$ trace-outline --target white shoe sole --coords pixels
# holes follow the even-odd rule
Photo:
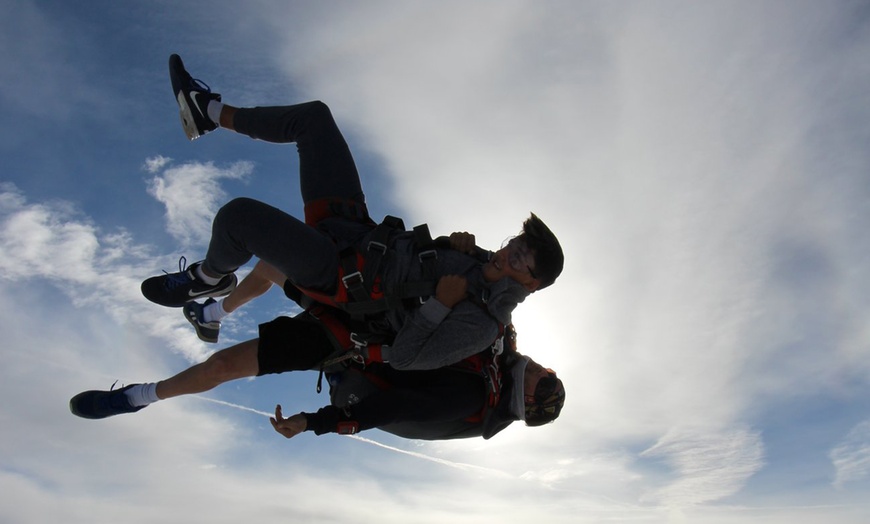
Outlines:
[[[179,91],[176,99],[180,109],[180,113],[179,111],[182,126],[189,140],[193,141],[201,136],[194,121],[190,108],[185,99],[183,92]]]

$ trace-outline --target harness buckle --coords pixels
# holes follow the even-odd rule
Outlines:
[[[356,349],[362,348],[368,346],[368,342],[363,338],[355,332],[351,332],[349,337],[351,341],[354,345]]]
[[[437,251],[434,249],[430,249],[421,252],[418,254],[418,258],[421,263],[425,263],[425,262],[430,259],[437,260]]]
[[[492,344],[492,351],[495,357],[501,355],[504,351],[504,337],[500,337]]]
[[[349,289],[353,286],[361,285],[364,281],[362,273],[359,271],[355,272],[345,276],[341,279],[346,289]]]
[[[372,250],[378,251],[382,255],[386,253],[388,248],[386,244],[373,240],[368,243],[368,251],[374,251]]]

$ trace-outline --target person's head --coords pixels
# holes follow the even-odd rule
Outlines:
[[[564,256],[557,238],[541,219],[533,213],[523,224],[523,230],[519,235],[508,240],[484,267],[484,277],[487,281],[492,282],[508,277],[522,284],[530,293],[551,285],[563,270]]]
[[[523,224],[523,232],[516,238],[524,242],[534,257],[534,273],[540,284],[537,289],[542,289],[554,283],[563,270],[564,262],[564,255],[560,244],[557,238],[544,222],[533,213]]]
[[[565,399],[565,391],[561,380],[557,378],[556,373],[548,368],[544,368],[530,358],[525,368],[523,384],[523,393],[525,413],[525,422],[527,426],[540,426],[554,421],[560,415]]]

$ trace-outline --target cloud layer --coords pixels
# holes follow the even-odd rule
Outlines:
[[[145,303],[138,282],[162,269],[174,270],[179,252],[203,252],[212,215],[231,193],[226,186],[254,179],[267,195],[285,185],[286,153],[238,140],[222,130],[204,138],[181,154],[222,160],[168,160],[176,151],[152,152],[164,130],[138,129],[135,170],[143,163],[150,179],[130,197],[130,214],[139,216],[151,196],[162,205],[169,241],[150,246],[145,227],[114,227],[87,193],[60,199],[25,189],[32,173],[23,165],[4,173],[0,189],[0,325],[4,357],[0,515],[7,521],[343,520],[324,504],[338,495],[362,522],[864,522],[868,484],[866,399],[870,391],[869,37],[861,5],[812,3],[735,5],[732,3],[444,2],[436,6],[390,3],[216,5],[206,29],[186,25],[144,9],[122,15],[104,5],[111,27],[130,27],[131,47],[149,36],[145,48],[123,48],[132,57],[183,48],[187,62],[218,72],[210,82],[237,104],[286,103],[288,97],[323,98],[332,108],[362,168],[370,202],[436,232],[471,230],[482,245],[496,247],[533,209],[560,235],[569,263],[557,286],[532,296],[516,313],[521,349],[558,371],[569,393],[558,423],[534,430],[515,426],[489,442],[409,443],[372,432],[366,436],[389,448],[336,437],[276,440],[262,415],[191,397],[102,423],[72,419],[65,402],[79,389],[166,376],[209,353],[177,313]],[[71,66],[79,52],[105,48],[69,29],[83,14],[51,14],[27,3],[8,34],[44,35],[5,63],[20,74],[3,81],[2,109],[56,122],[75,121],[84,126],[124,119],[117,104],[134,89],[167,95],[163,69],[158,73],[130,58],[110,64],[120,87],[94,79],[100,59]],[[224,386],[214,396],[229,404],[266,413],[277,396],[314,410],[323,400],[284,376]],[[237,317],[238,338],[272,310]],[[40,135],[47,127],[23,128],[9,143]],[[34,151],[77,138],[41,137]],[[90,182],[79,167],[62,174]],[[108,160],[105,149],[77,154]],[[100,137],[106,130],[89,128],[81,136]],[[45,70],[65,81],[48,85]]]

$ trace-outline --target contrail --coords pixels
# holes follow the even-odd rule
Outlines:
[[[405,450],[386,445],[379,442],[355,435],[348,435],[352,438],[386,449],[403,454],[430,461],[458,469],[466,471],[472,470],[492,474],[504,478],[514,478],[515,476],[503,471],[470,464],[454,462],[438,458],[415,452]]]
[[[250,412],[270,418],[274,416],[274,413],[270,413],[261,411],[251,408],[244,406],[223,401],[201,396],[197,395],[192,395],[193,397],[210,402],[234,408],[241,410]]]
[[[387,445],[367,438],[356,435],[348,435],[349,437],[359,441],[398,453],[429,461],[450,467],[465,471],[476,471],[491,474],[503,478],[514,478],[515,476],[500,470],[470,464],[454,462],[420,453],[406,450]],[[192,395],[196,398],[217,404],[253,413],[270,418],[275,414],[258,410],[244,406],[210,398],[196,395]]]

